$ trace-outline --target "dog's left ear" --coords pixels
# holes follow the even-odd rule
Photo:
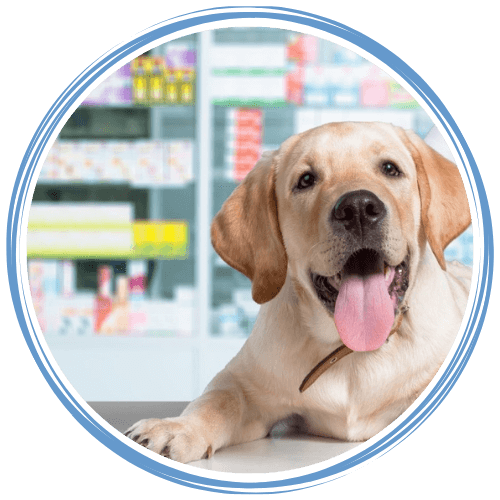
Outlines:
[[[418,135],[411,131],[404,132],[407,139],[406,143],[412,155],[417,171],[418,184],[420,193],[422,212],[422,223],[430,246],[442,269],[446,269],[446,263],[443,252],[450,242],[461,234],[471,223],[471,216],[465,188],[459,171],[456,165],[445,158],[425,143]]]
[[[252,295],[255,302],[262,304],[274,298],[280,291],[285,281],[288,261],[279,225],[275,187],[275,169],[279,152],[273,151],[264,154],[254,167],[226,201],[214,219],[211,228],[212,243],[217,253],[231,266],[252,280]]]

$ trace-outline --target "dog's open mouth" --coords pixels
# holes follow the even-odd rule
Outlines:
[[[355,351],[369,351],[377,349],[387,340],[397,314],[409,285],[409,255],[397,266],[390,266],[379,253],[371,249],[362,249],[352,254],[346,262],[342,270],[334,276],[323,276],[311,272],[312,282],[318,296],[329,312],[333,314],[337,330],[344,344]]]

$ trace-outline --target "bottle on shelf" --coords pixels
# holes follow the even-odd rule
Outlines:
[[[116,289],[116,294],[113,306],[113,313],[115,317],[115,322],[114,327],[115,333],[123,335],[128,333],[130,329],[129,320],[130,309],[129,298],[129,281],[126,275],[117,276]]]
[[[100,266],[98,269],[98,293],[95,299],[94,310],[94,331],[97,335],[102,334],[102,326],[106,319],[112,313],[113,305],[111,295],[112,271],[110,266]]]

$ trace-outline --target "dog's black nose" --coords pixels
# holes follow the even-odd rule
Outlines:
[[[340,197],[335,206],[332,212],[332,221],[339,223],[345,227],[349,231],[353,230],[362,234],[365,230],[374,229],[381,223],[387,213],[386,208],[382,201],[372,192],[365,190],[361,190],[348,193]]]

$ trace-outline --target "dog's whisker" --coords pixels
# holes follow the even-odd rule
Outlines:
[[[319,255],[323,255],[329,253],[335,252],[334,246],[334,242],[335,243],[333,239],[329,239],[318,242],[311,247],[309,249],[307,253],[306,259],[310,260],[314,260],[315,252]],[[327,247],[322,249],[321,247]]]

